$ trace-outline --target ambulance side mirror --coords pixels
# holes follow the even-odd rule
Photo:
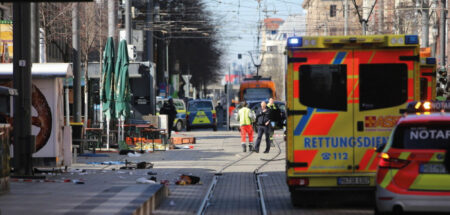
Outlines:
[[[377,153],[381,153],[385,147],[386,145],[386,143],[384,143],[380,145],[376,148],[375,152],[376,151]]]

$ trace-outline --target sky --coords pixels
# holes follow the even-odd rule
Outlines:
[[[256,52],[256,44],[258,32],[258,24],[259,16],[262,21],[266,17],[286,19],[289,15],[303,13],[303,10],[301,6],[303,0],[260,0],[261,9],[258,10],[258,0],[203,0],[213,14],[213,18],[216,22],[222,39],[222,46],[225,53],[224,60],[224,67],[232,62],[236,62],[238,53],[242,53],[242,60],[237,62],[249,63],[250,59],[248,52],[250,51]]]

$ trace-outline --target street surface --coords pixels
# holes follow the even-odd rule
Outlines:
[[[197,138],[197,142],[192,150],[177,150],[159,154],[165,158],[161,161],[151,158],[155,165],[155,170],[181,174],[193,174],[201,177],[204,185],[188,185],[184,186],[170,185],[170,195],[156,211],[157,215],[170,214],[195,214],[208,188],[213,175],[225,165],[244,156],[240,143],[240,135],[238,131],[221,131],[213,132],[209,129],[181,132],[174,136],[193,136]],[[269,154],[255,153],[223,171],[223,175],[219,179],[209,206],[204,214],[261,214],[258,200],[253,172],[255,168],[265,162],[260,159],[268,159],[274,157],[278,151],[277,147],[272,147]],[[285,178],[285,149],[281,129],[276,132],[275,140],[280,143],[281,153],[277,158],[283,159],[271,162],[260,170],[265,201],[268,214],[309,214],[313,215],[338,214],[374,214],[371,207],[358,206],[347,208],[322,207],[308,208],[294,208],[290,201],[290,195]],[[263,141],[260,152],[264,150],[265,144]]]
[[[138,207],[137,202],[147,198],[154,193],[155,185],[137,184],[136,180],[143,177],[150,178],[149,172],[153,173],[158,182],[165,180],[169,180],[169,194],[153,213],[159,215],[169,215],[196,214],[207,192],[215,173],[231,162],[244,157],[248,153],[243,153],[240,143],[240,136],[238,131],[220,131],[214,132],[209,129],[201,129],[188,132],[180,132],[173,136],[195,136],[197,144],[193,144],[193,149],[177,149],[143,154],[138,157],[132,157],[115,153],[105,153],[109,157],[78,157],[78,163],[69,168],[67,172],[56,174],[47,174],[47,179],[55,182],[47,183],[15,181],[11,181],[11,192],[6,195],[0,196],[0,215],[33,213],[31,214],[129,214]],[[254,153],[237,163],[225,169],[219,178],[207,208],[204,214],[261,214],[259,201],[256,189],[256,183],[253,171],[264,162],[260,159],[270,159],[278,153],[278,147],[272,147],[269,154],[259,153]],[[358,206],[347,208],[322,207],[308,208],[296,208],[291,205],[289,192],[285,180],[285,149],[281,131],[276,131],[275,140],[281,144],[281,154],[276,158],[281,160],[270,162],[260,169],[261,175],[261,184],[268,214],[373,214],[372,208]],[[104,161],[124,161],[139,162],[144,161],[154,163],[153,169],[122,170],[123,164],[117,165],[103,165],[91,163]],[[176,185],[175,183],[182,174],[200,177],[200,183],[195,185]],[[67,179],[74,180],[83,180],[84,184],[61,183]],[[260,150],[263,151],[265,146],[264,141]]]

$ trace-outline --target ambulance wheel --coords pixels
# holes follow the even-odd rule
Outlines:
[[[217,126],[213,126],[213,131],[217,131]]]
[[[175,124],[176,131],[181,131],[183,128],[183,123],[181,121],[177,121],[176,126]]]

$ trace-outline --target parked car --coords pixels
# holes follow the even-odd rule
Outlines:
[[[283,128],[283,122],[285,121],[286,117],[286,110],[285,103],[280,101],[275,101],[274,104],[280,109],[281,115],[280,121],[276,124],[276,129]],[[237,119],[238,112],[241,107],[240,103],[233,111],[230,117],[230,129],[238,129],[238,131],[240,127],[239,122]],[[248,101],[248,107],[252,110],[256,112],[260,107],[260,105],[261,101]]]
[[[217,131],[217,119],[216,112],[214,108],[212,100],[202,99],[198,99],[196,100],[192,100],[188,102],[188,106],[187,110],[186,119],[187,124],[186,125],[186,130],[188,131],[195,127],[206,127],[213,128],[214,131]]]
[[[183,100],[181,99],[173,99],[174,105],[177,111],[177,114],[173,124],[174,130],[179,131],[183,130],[185,128],[186,124],[186,106]],[[156,105],[156,110],[158,115],[159,113],[159,112],[164,103],[165,102],[169,99],[165,98],[157,98]]]
[[[377,171],[376,182],[376,203],[375,214],[413,212],[450,212],[450,108],[450,101],[434,103],[426,102],[415,102],[409,104],[407,111],[411,113],[401,118],[393,130],[391,135],[386,145],[378,148],[377,152],[381,152]]]

